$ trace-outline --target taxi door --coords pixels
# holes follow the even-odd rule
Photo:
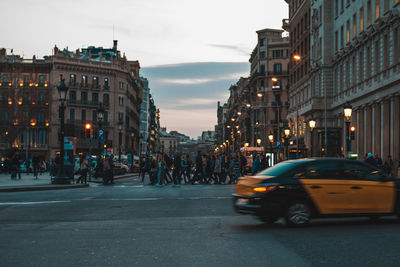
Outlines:
[[[382,175],[377,171],[372,168],[356,162],[353,163],[345,163],[343,167],[343,174],[348,177],[350,183],[349,187],[350,193],[350,199],[349,208],[351,208],[353,213],[393,213],[395,202],[395,185],[393,181],[385,181],[381,179]]]
[[[348,207],[350,196],[349,181],[338,176],[338,167],[335,161],[331,162],[327,161],[325,162],[320,162],[316,164],[307,166],[303,173],[299,173],[294,176],[299,179],[310,198],[311,198],[321,214],[340,214],[349,213]]]

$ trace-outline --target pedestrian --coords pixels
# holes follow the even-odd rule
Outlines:
[[[252,170],[252,174],[253,176],[257,173],[261,171],[261,165],[259,157],[259,155],[256,155],[254,159],[253,158]]]
[[[383,162],[381,158],[380,158],[378,154],[375,154],[375,156],[376,166],[381,169],[383,169]]]
[[[11,174],[11,179],[14,180],[16,179],[17,172],[19,167],[19,163],[18,156],[16,153],[11,159],[11,168],[10,166]]]
[[[183,182],[184,180],[185,184],[187,184],[189,180],[188,181],[187,172],[187,166],[185,158],[185,156],[183,156],[182,155],[180,164],[181,170],[181,177],[183,177]]]
[[[390,154],[389,156],[388,154],[388,156],[385,162],[384,167],[386,173],[390,176],[394,176],[392,172],[393,172],[393,165],[394,165],[393,161]]]
[[[144,157],[142,157],[139,162],[139,177],[142,177],[142,183],[144,182],[144,178],[146,171],[145,166],[146,162],[146,158]],[[131,166],[131,167],[133,171],[133,166]]]
[[[155,185],[156,184],[157,174],[158,168],[156,159],[158,159],[158,157],[156,154],[156,158],[150,157],[150,183],[151,185]]]
[[[214,162],[214,170],[215,184],[221,184],[221,160],[219,156],[217,154],[216,158],[215,156],[213,156],[215,161]]]
[[[177,154],[174,156],[173,163],[173,186],[176,187],[180,187],[181,171],[181,158],[179,154]]]
[[[241,176],[240,169],[240,163],[238,157],[236,156],[237,157],[233,157],[230,163],[230,179],[231,177],[230,183],[236,183],[238,178]]]
[[[79,182],[83,184],[83,183],[87,184],[87,174],[89,169],[89,165],[88,160],[85,154],[84,153],[80,159],[79,173],[80,175],[76,182],[78,184]]]
[[[168,183],[172,183],[173,179],[170,173],[171,168],[172,170],[173,161],[170,156],[169,156],[165,153],[163,157],[164,166],[164,170],[165,182]]]
[[[261,156],[261,160],[260,164],[261,166],[261,170],[263,170],[267,168],[268,168],[268,162],[266,157],[263,153]]]
[[[36,156],[35,155],[32,159],[32,165],[33,169],[34,179],[38,179],[39,163],[39,158]]]
[[[374,158],[372,153],[368,153],[365,162],[375,167],[377,167],[377,162]]]
[[[200,182],[203,182],[204,180],[203,162],[202,156],[200,151],[198,151],[198,153],[196,157],[195,163],[195,167],[196,169],[192,179],[191,183],[194,184],[196,180]]]
[[[242,154],[237,153],[239,154],[237,156],[240,160],[240,173],[247,173],[247,169],[246,171],[247,165],[247,161],[246,157]]]
[[[186,158],[186,177],[187,181],[185,181],[185,183],[189,183],[191,180],[191,175],[192,169],[193,165],[192,167],[192,162],[189,155],[187,155]]]
[[[165,186],[164,181],[164,179],[165,163],[164,158],[166,158],[161,155],[159,155],[157,161],[157,180],[156,187],[163,187]]]
[[[104,158],[103,162],[102,167],[103,165],[103,185],[105,185],[110,184],[111,178],[111,171],[112,171],[111,167],[110,156],[108,155]]]

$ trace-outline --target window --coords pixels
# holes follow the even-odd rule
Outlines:
[[[104,94],[103,97],[103,103],[105,106],[109,106],[109,101],[110,103],[109,99],[109,95],[108,94]]]
[[[372,15],[371,11],[372,13],[371,5],[371,1],[368,1],[367,4],[367,24],[368,26],[371,25],[371,19],[372,21],[371,17]]]
[[[363,51],[360,51],[359,56],[359,82],[362,82],[363,80],[363,79],[364,73],[363,75],[364,69],[364,64]]]
[[[123,106],[122,105],[124,104],[124,97],[123,96],[119,96],[119,105]]]
[[[263,60],[264,59],[266,54],[265,51],[261,51],[260,56]]]
[[[97,121],[97,112],[98,111],[94,110],[92,112],[92,121]]]
[[[106,110],[104,113],[104,122],[108,122],[108,113]]]
[[[263,73],[261,74],[265,73],[265,65],[260,65],[260,73]]]
[[[342,178],[338,176],[338,165],[333,162],[321,162],[312,164],[308,165],[302,167],[304,168],[299,168],[293,173],[293,177],[301,179],[301,178],[310,179],[338,179]]]
[[[263,38],[261,39],[260,40],[260,45],[261,47],[265,46],[265,39]]]
[[[375,19],[379,18],[380,14],[380,0],[375,0]]]
[[[277,63],[275,64],[274,65],[274,74],[281,74],[282,72],[282,65],[281,63]]]
[[[399,38],[399,27],[398,27],[394,29],[393,39],[394,37],[393,46],[394,55],[393,58],[393,64],[397,64],[399,61],[399,50],[400,48],[399,43],[400,45]]]
[[[356,85],[356,60],[355,56],[353,56],[352,61],[352,84],[353,86]]]
[[[340,12],[342,13],[344,9],[344,0],[339,0],[341,1],[341,5]]]
[[[9,83],[10,81],[10,75],[8,74],[3,73],[1,76],[1,82],[5,84]]]
[[[388,68],[389,66],[389,55],[388,57],[389,51],[389,44],[388,35],[386,34],[385,33],[383,43],[384,41],[383,48],[383,66],[384,70]]]
[[[109,88],[109,78],[105,77],[104,80],[104,88],[107,89]]]
[[[122,90],[124,89],[124,82],[120,81],[119,84],[119,89]]]
[[[76,84],[76,75],[74,74],[70,74],[70,85],[75,86]]]
[[[86,121],[86,111],[84,108],[81,112],[81,119],[82,121]]]
[[[364,29],[364,10],[362,6],[360,9],[359,25],[359,30],[361,33]]]
[[[346,25],[346,42],[347,44],[350,40],[350,20],[347,20]]]
[[[98,78],[97,76],[93,76],[92,83],[92,87],[94,88],[98,88],[99,85]]]
[[[344,27],[342,24],[340,31],[340,45],[342,49],[344,46],[344,38],[343,40],[344,36]]]
[[[381,177],[381,174],[377,171],[367,166],[360,164],[354,163],[356,164],[350,163],[343,163],[343,166],[341,163],[338,169],[339,169],[340,176],[341,176],[346,179],[357,180],[366,180],[379,181]]]
[[[86,92],[81,92],[81,103],[83,104],[87,104],[88,102],[88,93]]]
[[[39,86],[42,87],[45,85],[46,80],[46,76],[44,75],[39,75]]]
[[[389,0],[384,0],[384,12],[388,11],[389,9]]]
[[[366,76],[368,80],[371,76],[371,48],[372,47],[368,46],[366,52]]]
[[[339,50],[338,49],[338,31],[335,31],[335,51]]]
[[[73,121],[75,120],[75,109],[70,109],[70,120]]]
[[[283,57],[283,50],[273,50],[272,52],[273,58],[279,58]]]
[[[28,75],[24,75],[23,78],[23,84],[24,86],[28,86],[30,83],[30,76]]]
[[[47,134],[46,130],[39,130],[38,133],[38,144],[43,145],[47,144]]]
[[[92,96],[92,104],[98,104],[98,93],[93,93]]]
[[[352,36],[353,38],[356,37],[357,33],[357,21],[356,14],[354,14],[353,17],[353,36]]]
[[[375,59],[375,71],[374,69],[375,74],[379,74],[378,73],[380,69],[380,43],[378,39],[375,43],[375,51],[374,55]]]
[[[82,75],[81,82],[81,86],[83,87],[87,87],[87,76],[86,75]]]
[[[76,91],[70,91],[69,94],[69,100],[72,101],[76,101]]]
[[[44,125],[45,121],[45,112],[41,111],[39,112],[38,112],[37,116],[37,120],[38,124],[43,125]]]
[[[339,4],[338,0],[335,0],[335,17],[338,17],[338,11],[339,9],[338,4]]]

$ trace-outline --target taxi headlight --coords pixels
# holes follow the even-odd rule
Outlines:
[[[257,193],[265,193],[271,191],[277,187],[279,185],[265,185],[263,186],[257,186],[253,188],[253,191]]]

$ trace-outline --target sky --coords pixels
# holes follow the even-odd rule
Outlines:
[[[147,78],[156,104],[160,109],[162,126],[167,127],[168,131],[175,130],[195,138],[206,130],[213,130],[217,120],[217,101],[225,102],[229,94],[229,87],[237,82],[240,77],[248,77],[250,68],[248,60],[252,51],[257,43],[256,31],[266,28],[281,28],[282,19],[289,17],[285,0],[115,0],[111,1],[99,0],[71,0],[65,1],[43,0],[0,0],[0,21],[0,47],[10,49],[26,58],[30,58],[34,55],[40,58],[51,54],[54,45],[72,50],[89,46],[112,47],[112,40],[118,40],[118,48],[130,60],[139,60],[141,67],[141,75]]]

